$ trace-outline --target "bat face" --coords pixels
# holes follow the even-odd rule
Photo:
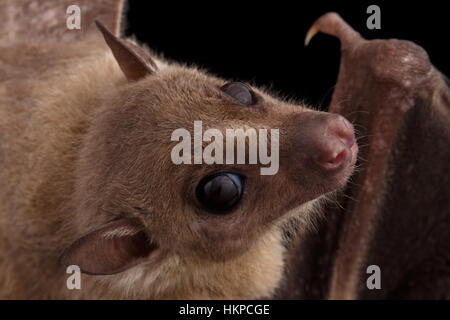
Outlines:
[[[223,80],[198,69],[156,59],[133,41],[118,38],[99,22],[95,30],[94,18],[102,21],[119,35],[123,4],[122,0],[82,1],[73,6],[68,0],[0,4],[0,120],[0,298],[41,299],[240,299],[285,298],[291,299],[440,298],[449,296],[448,262],[450,238],[448,158],[450,106],[449,79],[433,67],[425,51],[411,42],[399,40],[365,40],[334,12],[317,19],[306,36],[306,44],[317,31],[336,36],[341,41],[341,64],[329,111],[337,114],[319,112],[299,102],[285,100],[247,83]],[[230,50],[246,55],[245,45],[259,44],[282,53],[285,64],[291,62],[290,55],[264,29],[262,40],[247,34],[236,33],[216,31],[214,40],[224,41]],[[69,7],[83,9],[76,11],[65,20],[61,10]],[[361,156],[360,170],[353,178],[356,156]],[[280,71],[289,71],[273,57],[265,65],[275,61]],[[359,127],[358,147],[352,123]],[[200,26],[211,24],[206,15]],[[155,30],[146,24],[148,35]],[[326,212],[326,219],[314,219]],[[351,175],[354,183],[345,186]],[[295,242],[287,243],[298,232]]]
[[[63,266],[76,265],[88,276],[83,276],[84,291],[79,293],[81,297],[148,298],[260,298],[272,295],[282,276],[284,251],[281,228],[291,217],[308,219],[324,195],[343,186],[352,172],[356,160],[357,148],[352,125],[341,116],[314,111],[303,105],[284,101],[247,84],[222,80],[199,70],[154,60],[146,51],[135,44],[116,37],[98,23],[109,49],[105,47],[103,40],[91,35],[77,45],[77,52],[52,43],[47,46],[33,43],[40,55],[40,46],[46,56],[38,61],[45,64],[53,54],[62,65],[39,65],[48,72],[42,78],[49,82],[36,81],[34,93],[39,93],[33,125],[16,119],[18,132],[22,126],[40,129],[34,141],[15,133],[7,136],[25,147],[14,154],[20,159],[41,140],[46,147],[26,159],[40,158],[36,166],[43,164],[46,172],[30,179],[20,178],[13,159],[8,164],[15,178],[31,181],[24,189],[37,191],[31,195],[30,208],[26,207],[10,221],[23,221],[23,229],[13,225],[9,234],[22,234],[22,229],[29,230],[29,243],[46,243],[47,256],[37,253],[29,260],[40,261],[30,274],[42,272],[42,265],[50,266],[48,275],[66,276]],[[30,296],[75,297],[58,281],[51,281],[46,289],[23,289]],[[76,56],[76,67],[66,79],[68,52]],[[10,209],[16,204],[12,198]]]
[[[282,275],[284,249],[281,229],[286,221],[297,216],[307,220],[324,195],[343,186],[353,171],[358,149],[351,124],[341,116],[315,111],[304,106],[281,100],[264,91],[240,82],[228,82],[198,70],[154,60],[146,51],[135,44],[116,37],[98,23],[109,49],[93,35],[84,42],[88,58],[76,60],[80,67],[73,70],[69,83],[51,92],[62,93],[64,99],[53,102],[56,107],[70,100],[70,105],[58,108],[54,117],[52,108],[39,110],[42,115],[33,128],[48,123],[56,144],[44,138],[49,147],[40,154],[46,159],[49,154],[58,161],[57,168],[41,159],[48,171],[38,183],[49,186],[41,191],[50,194],[54,185],[62,199],[48,201],[55,209],[48,209],[45,195],[33,195],[33,199],[41,199],[46,216],[35,206],[29,210],[40,221],[46,220],[57,230],[54,234],[38,222],[30,234],[46,234],[48,242],[40,238],[36,243],[47,242],[51,258],[40,256],[36,259],[50,266],[60,275],[64,270],[57,262],[65,266],[76,265],[86,274],[96,277],[86,277],[86,290],[80,295],[144,298],[178,297],[185,298],[255,298],[271,296]],[[68,296],[54,280],[45,296]],[[59,138],[58,128],[66,128],[72,143]],[[65,54],[64,49],[54,46],[45,53]],[[62,145],[64,150],[52,150],[54,145]],[[46,101],[43,92],[38,101]],[[80,95],[75,93],[74,87],[80,88]],[[24,214],[24,221],[34,220]]]
[[[108,274],[121,272],[140,262],[150,270],[172,256],[216,262],[227,261],[248,252],[295,213],[306,218],[320,197],[343,186],[352,172],[356,161],[357,149],[352,125],[341,116],[315,111],[304,106],[285,102],[249,85],[237,82],[227,82],[194,69],[176,66],[165,66],[125,85],[105,102],[93,118],[92,130],[87,134],[80,158],[76,199],[79,230],[88,230],[96,223],[101,226],[88,233],[66,249],[62,256],[62,264],[78,264],[84,272],[94,274]],[[239,161],[239,138],[228,140],[230,133],[240,129],[250,134],[243,139],[244,155]],[[207,163],[207,150],[213,146],[215,163]],[[251,150],[257,150],[256,162],[251,155]],[[259,161],[270,155],[271,163]],[[213,139],[204,138],[209,133],[215,132]],[[230,147],[234,150],[232,157],[228,154]],[[270,169],[269,174],[264,174],[263,168]],[[222,145],[212,145],[221,139]]]

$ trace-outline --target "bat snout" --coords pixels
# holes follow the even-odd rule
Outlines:
[[[289,132],[292,149],[289,155],[290,159],[289,163],[296,163],[296,170],[291,172],[296,176],[301,169],[302,175],[306,174],[312,178],[313,176],[320,180],[337,177],[340,182],[346,180],[352,171],[351,169],[355,164],[358,151],[358,147],[356,142],[353,125],[346,119],[340,115],[321,112],[305,112],[290,119],[291,123]]]
[[[353,127],[349,121],[343,117],[338,115],[331,115],[325,120],[318,120],[321,121],[325,121],[324,129],[324,133],[321,138],[320,134],[317,138],[317,154],[314,159],[321,170],[332,173],[346,168],[350,165],[353,165],[357,154],[357,146]]]

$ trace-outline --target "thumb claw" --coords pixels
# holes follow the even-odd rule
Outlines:
[[[342,46],[345,47],[350,45],[354,42],[356,42],[362,39],[358,32],[351,28],[336,12],[330,12],[323,15],[316,20],[310,28],[307,33],[305,39],[305,46],[307,46],[313,37],[319,32],[320,32],[337,37],[341,42]]]
[[[314,24],[314,25],[311,26],[306,35],[304,42],[305,47],[309,45],[309,43],[314,36],[319,32],[318,26]]]

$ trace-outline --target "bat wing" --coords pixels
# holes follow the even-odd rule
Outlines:
[[[360,148],[359,170],[339,199],[340,207],[329,205],[325,218],[318,227],[318,232],[301,234],[289,257],[285,281],[280,290],[279,298],[302,299],[385,299],[450,298],[450,91],[448,79],[432,66],[425,50],[411,42],[398,40],[365,40],[335,13],[328,13],[317,20],[307,34],[307,43],[317,31],[337,36],[341,42],[341,63],[338,79],[329,111],[344,115],[354,124],[357,131]],[[366,270],[371,264],[380,267],[381,289],[369,289],[366,282],[371,273]]]
[[[100,20],[110,30],[115,33],[116,36],[120,36],[121,26],[121,19],[124,6],[124,0],[80,0],[75,2],[70,0],[17,0],[13,1],[3,1],[0,5],[0,47],[8,46],[9,43],[30,39],[54,39],[60,42],[71,41],[80,39],[89,34],[96,31],[94,20]],[[67,9],[75,3],[80,9],[80,29],[69,30],[67,27],[67,19],[73,11],[67,13]]]

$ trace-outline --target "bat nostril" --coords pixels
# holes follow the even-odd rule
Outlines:
[[[295,126],[293,126],[292,141],[295,148],[295,153],[288,156],[293,156],[299,162],[302,167],[306,168],[310,165],[311,170],[320,174],[321,179],[325,179],[341,172],[348,173],[347,169],[356,163],[357,155],[358,150],[354,133],[353,125],[343,117],[337,114],[315,113],[305,113],[293,119]]]
[[[333,158],[328,161],[331,164],[336,165],[336,164],[338,165],[345,159],[347,152],[346,150],[342,150],[342,151],[338,153],[336,157]]]
[[[349,149],[347,148],[343,148],[337,151],[334,150],[326,152],[317,160],[317,162],[321,168],[327,171],[333,171],[344,167],[346,163],[349,163],[351,153]]]
[[[332,136],[337,137],[343,144],[349,148],[353,146],[356,141],[354,133],[354,129],[352,124],[348,120],[341,116],[339,116],[329,124],[328,129],[329,135]]]
[[[352,133],[344,136],[341,136],[340,139],[348,148],[351,148],[356,142],[355,135],[354,137],[353,131]]]
[[[321,169],[330,172],[346,168],[352,162],[354,145],[356,142],[353,126],[347,119],[339,115],[334,115],[328,119],[326,127],[327,135],[326,133],[327,139],[321,143],[320,154],[317,162],[320,165]]]

